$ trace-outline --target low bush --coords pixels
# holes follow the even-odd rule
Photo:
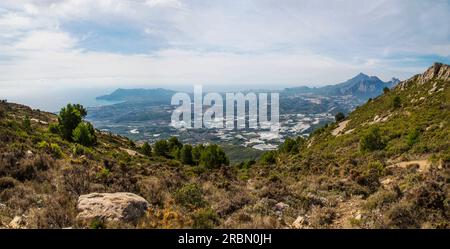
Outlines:
[[[261,156],[260,161],[262,164],[266,165],[275,164],[276,162],[276,156],[274,151],[267,151]]]
[[[63,179],[64,187],[67,192],[77,196],[88,193],[90,189],[91,178],[88,169],[87,170],[84,166],[78,165],[63,171]]]
[[[51,154],[52,152],[53,157],[58,159],[62,158],[63,154],[63,153],[61,149],[58,144],[52,143],[50,146]]]
[[[395,191],[380,190],[367,198],[366,202],[364,204],[364,208],[370,210],[378,208],[380,208],[391,203],[392,203],[398,199],[398,195]]]
[[[190,208],[197,208],[205,206],[206,202],[203,198],[203,192],[201,188],[196,184],[186,184],[181,188],[176,191],[174,196],[176,201],[176,202],[185,207]]]
[[[56,134],[60,134],[61,131],[59,125],[57,123],[53,123],[49,125],[49,129],[48,127],[50,133]]]
[[[211,229],[215,227],[218,223],[218,217],[216,213],[211,209],[200,209],[195,212],[192,217],[193,223],[192,227],[195,229]]]
[[[393,205],[386,213],[386,226],[390,228],[398,228],[402,229],[413,228],[419,228],[419,220],[417,216],[414,211],[414,208],[409,204],[404,202],[400,202]]]
[[[93,127],[90,123],[86,122],[82,122],[78,124],[78,125],[73,131],[73,135],[72,137],[73,141],[82,145],[87,146],[91,146],[95,144],[97,139],[95,133],[95,131]]]
[[[311,214],[310,219],[310,225],[317,228],[320,227],[326,227],[333,222],[336,217],[336,213],[333,208],[327,207],[314,207]]]
[[[19,182],[15,179],[11,177],[5,176],[7,177],[1,177],[0,180],[0,192],[1,192],[6,189],[14,188],[18,183]]]
[[[363,152],[379,150],[383,149],[385,146],[385,144],[381,136],[380,131],[377,127],[371,127],[366,133],[361,136],[360,141],[360,148]]]

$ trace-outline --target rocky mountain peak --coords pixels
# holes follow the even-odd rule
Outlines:
[[[421,85],[432,80],[438,80],[449,81],[450,79],[450,65],[445,64],[436,62],[423,73],[421,74],[416,75],[405,81],[404,81],[400,84],[399,85],[402,90],[404,90],[406,86],[413,82],[416,82]]]
[[[361,72],[362,73],[360,73],[351,79],[349,80],[360,80],[358,81],[362,80],[365,80],[370,78],[369,76]]]
[[[438,63],[436,62],[422,74],[418,76],[418,80],[420,84],[422,84],[427,81],[432,79],[441,80],[450,80],[450,66],[446,64]]]

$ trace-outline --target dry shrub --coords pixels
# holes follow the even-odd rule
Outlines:
[[[209,208],[204,208],[206,209],[200,209],[194,212],[192,216],[193,223],[192,226],[195,229],[211,229],[215,227],[219,224],[219,219],[217,215],[213,210]]]
[[[14,214],[20,214],[32,207],[38,205],[40,202],[40,198],[35,192],[32,188],[20,184],[12,188],[8,188],[0,193],[0,202],[6,205],[12,210],[14,210]]]
[[[89,172],[85,166],[77,165],[76,165],[68,169],[67,169],[62,172],[63,176],[64,187],[66,191],[76,196],[77,196],[88,193],[90,189],[91,178],[89,174]]]
[[[366,202],[364,204],[364,208],[368,209],[369,210],[373,209],[380,208],[393,202],[397,200],[399,197],[398,193],[394,191],[382,190],[380,190],[367,198]]]
[[[53,166],[54,161],[47,155],[38,155],[30,157],[23,157],[24,155],[22,151],[15,151],[2,154],[0,160],[0,175],[4,175],[11,176],[20,181],[30,180],[34,180],[37,176],[37,171],[44,171],[48,169]]]
[[[218,207],[217,211],[220,216],[224,217],[244,207],[250,203],[251,201],[251,197],[246,192],[242,191],[234,193],[229,193],[227,194],[227,198],[216,204]]]
[[[165,189],[163,185],[162,184],[161,180],[155,177],[150,177],[152,178],[147,178],[142,180],[138,182],[139,195],[143,197],[151,204],[159,207],[163,207],[165,198]]]
[[[336,217],[336,213],[334,209],[329,207],[320,207],[316,206],[312,208],[312,211],[310,217],[310,223],[312,227],[319,228],[325,228],[329,226],[333,222]]]
[[[169,206],[162,209],[155,208],[155,209],[151,208],[147,211],[146,215],[141,219],[136,228],[150,228],[169,229],[173,229],[186,228],[191,226],[192,221],[184,215],[182,211],[173,206]]]
[[[416,212],[415,214],[414,207],[409,203],[404,202],[400,202],[395,204],[387,211],[386,216],[386,226],[390,228],[398,228],[402,229],[411,228],[419,228],[418,218]]]
[[[72,226],[74,220],[76,216],[76,203],[75,199],[70,197],[69,193],[59,193],[46,199],[43,210],[37,215],[36,224],[37,228],[61,228],[68,227]]]
[[[446,193],[444,190],[442,185],[436,182],[427,182],[412,190],[407,197],[412,199],[413,202],[417,207],[427,209],[433,209],[444,210],[444,202],[446,198]]]
[[[2,192],[4,190],[12,188],[18,185],[18,181],[15,179],[11,177],[1,177],[0,180],[0,192]]]

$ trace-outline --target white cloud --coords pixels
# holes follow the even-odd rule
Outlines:
[[[67,33],[62,32],[46,31],[33,31],[23,38],[18,41],[14,46],[16,48],[20,50],[36,50],[40,51],[45,52],[53,50],[65,50],[70,49],[74,47],[77,41]]]
[[[115,0],[72,0],[50,1],[26,0],[22,1],[4,0],[0,5],[0,88],[19,84],[68,84],[102,85],[115,84],[188,84],[197,83],[241,85],[245,83],[254,84],[290,85],[335,83],[348,78],[361,71],[387,79],[393,76],[405,78],[420,71],[424,67],[417,58],[431,55],[450,57],[450,30],[444,25],[450,22],[450,9],[448,1],[408,1],[404,0],[382,1],[333,1],[329,2],[288,0],[280,1],[261,0],[235,1],[219,1],[135,0],[131,1]],[[129,53],[119,51],[107,41],[99,45],[103,50],[85,47],[91,37],[98,37],[100,33],[91,35],[67,26],[80,23],[95,27],[118,27],[119,31],[142,33],[142,41],[129,40],[128,47],[159,43],[156,49],[147,52]]]
[[[163,7],[176,8],[180,8],[183,6],[181,2],[177,0],[146,0],[144,4],[150,7]]]

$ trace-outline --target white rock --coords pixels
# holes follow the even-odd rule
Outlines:
[[[9,223],[8,227],[14,229],[18,229],[25,228],[26,226],[26,222],[23,216],[15,216],[11,222]]]
[[[77,220],[87,222],[94,220],[113,221],[135,223],[138,219],[144,215],[149,205],[145,199],[132,193],[121,192],[117,193],[93,193],[85,195],[81,195],[78,200],[77,208],[80,212],[77,216]]]
[[[292,223],[292,227],[298,229],[305,228],[305,227],[308,223],[308,222],[305,216],[298,216],[296,220]]]

